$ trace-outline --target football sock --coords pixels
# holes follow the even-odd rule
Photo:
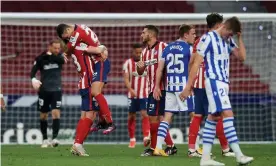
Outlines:
[[[128,118],[128,129],[129,137],[130,139],[135,138],[135,132],[136,124],[136,120],[134,118],[130,118],[129,120]]]
[[[47,129],[48,125],[47,120],[40,120],[40,127],[43,138],[43,140],[44,140],[48,138],[47,135]]]
[[[213,143],[215,138],[216,132],[216,126],[217,122],[209,120],[206,120],[205,125],[203,131],[203,151],[202,158],[205,159],[210,159],[210,156]]]
[[[151,141],[151,148],[154,149],[155,149],[157,140],[157,133],[158,131],[159,123],[151,123],[150,126]]]
[[[162,145],[164,141],[166,136],[167,136],[167,133],[169,128],[169,124],[167,122],[163,121],[162,121],[159,126],[158,128],[157,139],[157,143],[156,147],[159,149],[162,149]]]
[[[222,150],[224,150],[228,148],[229,148],[228,145],[228,143],[224,133],[222,118],[218,120],[216,128],[216,134],[220,142],[220,143]]]
[[[60,119],[53,119],[52,126],[52,139],[55,139],[58,135],[59,130],[60,126]]]
[[[80,134],[82,125],[83,119],[80,119],[78,122],[76,129],[75,140],[74,144],[77,143],[81,144],[80,143]]]
[[[150,130],[150,126],[149,117],[147,116],[148,117],[143,117],[142,120],[142,127],[143,137],[148,137],[149,135]]]
[[[97,101],[100,107],[100,111],[102,112],[102,115],[105,119],[107,123],[111,123],[113,122],[112,120],[111,113],[108,106],[107,102],[105,98],[102,94],[97,94],[99,95],[95,96],[95,98]]]
[[[244,153],[242,153],[238,143],[238,139],[235,129],[234,124],[233,126],[234,117],[227,117],[229,118],[224,118],[223,121],[224,132],[230,146],[234,152],[236,157],[237,158],[244,155],[242,154]]]
[[[202,119],[202,117],[196,116],[194,116],[190,124],[189,131],[189,136],[188,145],[189,149],[196,149],[196,146],[195,146],[198,135],[199,130]]]
[[[166,145],[169,147],[173,147],[173,145],[174,145],[172,140],[171,137],[170,133],[168,130],[167,132],[164,142],[165,140]]]
[[[80,139],[80,144],[84,144],[83,143],[87,136],[93,123],[93,121],[91,119],[87,118],[83,119],[83,120],[80,133],[79,137]]]

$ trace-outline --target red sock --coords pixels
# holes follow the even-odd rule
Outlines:
[[[81,128],[79,136],[79,141],[77,143],[83,144],[83,143],[87,136],[93,123],[93,121],[91,119],[87,118],[83,119],[83,120],[82,124],[80,128]]]
[[[103,116],[105,119],[107,123],[111,123],[113,122],[112,120],[111,113],[108,106],[107,102],[105,98],[102,94],[97,94],[99,95],[95,96],[96,101],[97,99],[98,105],[99,103],[100,111],[101,111]]]
[[[216,128],[216,133],[219,140],[222,148],[223,150],[228,148],[228,143],[224,133],[223,124],[222,118],[218,120]]]
[[[83,120],[84,119],[80,119],[78,122],[76,129],[75,138],[75,142],[73,143],[80,143],[80,137],[79,137],[82,124]]]
[[[150,128],[150,126],[149,117],[144,117],[142,120],[142,128],[143,136],[145,137],[149,136]]]
[[[132,118],[128,119],[128,129],[129,137],[130,139],[135,138],[135,132],[136,124],[136,120]]]
[[[154,149],[155,149],[157,141],[157,135],[159,124],[160,123],[151,123],[150,126],[151,141],[151,148]]]
[[[198,133],[202,119],[202,117],[194,116],[190,124],[189,131],[189,139],[188,143],[189,149],[195,149],[195,145],[198,134]]]
[[[172,147],[173,146],[173,142],[170,135],[169,131],[168,131],[164,141],[165,141],[166,145]]]

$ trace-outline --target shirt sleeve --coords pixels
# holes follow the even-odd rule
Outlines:
[[[123,69],[124,73],[128,73],[128,60],[124,62],[126,63],[123,64]]]
[[[33,67],[32,67],[30,75],[31,79],[35,77],[38,70],[39,70],[39,66],[40,62],[39,61],[39,57],[37,57],[34,62]]]
[[[211,45],[211,37],[208,35],[206,35],[202,37],[199,42],[196,49],[198,54],[202,56],[203,57],[205,57],[207,53],[209,48]]]
[[[234,48],[238,48],[238,47],[233,38],[231,37],[227,40],[229,40],[229,46],[230,52],[232,52]]]

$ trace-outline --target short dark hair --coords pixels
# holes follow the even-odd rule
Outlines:
[[[134,49],[138,48],[142,48],[143,46],[143,45],[139,43],[135,43],[133,44],[132,45],[133,50]]]
[[[59,24],[56,29],[57,34],[59,38],[62,38],[62,35],[66,29],[70,27],[69,25],[62,23],[63,24]]]
[[[237,17],[232,17],[228,19],[225,21],[225,24],[227,28],[228,29],[232,30],[234,34],[238,34],[236,33],[241,32],[241,23]]]
[[[223,16],[215,12],[213,13],[212,13],[208,15],[207,15],[206,19],[207,25],[209,29],[213,28],[217,23],[222,23],[223,21]]]
[[[183,37],[185,33],[187,33],[192,29],[194,29],[194,26],[185,24],[182,24],[179,28],[179,37]]]
[[[143,28],[147,28],[149,30],[154,32],[157,37],[159,33],[159,30],[156,26],[152,25],[147,25]]]

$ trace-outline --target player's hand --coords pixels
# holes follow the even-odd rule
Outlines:
[[[130,89],[129,91],[132,97],[137,97],[136,93],[134,89]]]
[[[101,61],[105,61],[107,59],[108,55],[108,51],[106,50],[102,53],[101,54],[101,59],[100,57]]]
[[[192,88],[186,87],[185,88],[182,92],[181,92],[179,96],[181,101],[183,101],[187,99],[192,93]]]
[[[1,108],[2,112],[5,112],[6,111],[6,107],[5,102],[3,98],[1,98]]]
[[[145,65],[144,61],[141,61],[137,62],[138,69],[139,68],[144,68],[145,66]]]
[[[67,54],[65,53],[61,54],[63,55],[64,61],[66,63],[70,60],[67,58]]]
[[[33,78],[32,81],[32,85],[35,90],[38,90],[40,87],[42,83],[38,80],[35,78]]]
[[[154,100],[155,99],[159,101],[161,99],[159,98],[163,96],[162,95],[161,91],[159,87],[156,87],[153,93]]]

